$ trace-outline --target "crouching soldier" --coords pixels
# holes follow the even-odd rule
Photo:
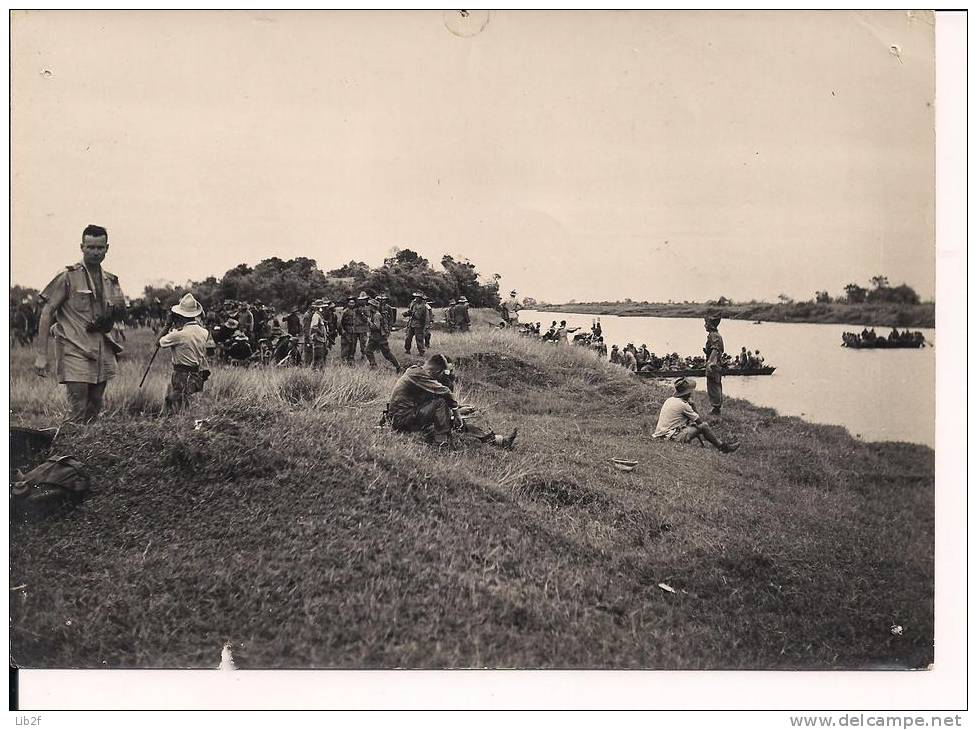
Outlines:
[[[505,439],[490,430],[478,429],[465,423],[451,387],[444,382],[451,382],[452,368],[450,361],[441,354],[430,356],[423,366],[418,365],[409,367],[396,383],[387,408],[387,416],[393,429],[400,432],[421,432],[431,441],[440,447],[450,445],[452,429],[471,436],[482,442],[491,443],[504,448],[511,448],[517,435],[516,429]]]
[[[206,351],[209,334],[197,319],[203,312],[202,307],[189,292],[171,310],[173,314],[173,328],[158,339],[158,343],[161,348],[170,348],[173,372],[165,398],[164,411],[175,412],[188,405],[193,394],[203,390],[204,383],[209,376],[209,370],[202,369],[206,356]]]
[[[388,318],[381,308],[381,303],[374,299],[368,301],[370,307],[369,318],[370,331],[366,354],[371,370],[377,367],[374,353],[379,350],[385,359],[393,365],[397,373],[401,373],[401,368],[397,360],[390,350],[388,339],[390,332],[390,323]]]

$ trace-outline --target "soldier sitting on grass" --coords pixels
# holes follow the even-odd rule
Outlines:
[[[430,356],[423,366],[417,365],[409,367],[398,380],[391,395],[387,409],[387,416],[393,429],[400,432],[419,432],[439,447],[450,447],[452,430],[468,435],[484,443],[491,443],[502,448],[511,449],[517,436],[516,428],[505,438],[490,429],[479,428],[463,418],[453,392],[452,364],[444,355],[437,354]]]
[[[740,447],[736,441],[725,442],[719,438],[708,424],[701,419],[691,402],[691,396],[696,386],[695,382],[681,376],[674,381],[675,394],[666,399],[662,406],[653,438],[673,440],[682,443],[687,443],[695,439],[705,438],[722,453],[732,453]]]

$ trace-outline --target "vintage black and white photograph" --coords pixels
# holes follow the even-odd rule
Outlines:
[[[654,12],[636,11],[102,11],[12,11],[10,18],[10,658],[17,668],[849,670],[925,670],[933,667],[937,347],[936,308],[934,13],[927,11]]]

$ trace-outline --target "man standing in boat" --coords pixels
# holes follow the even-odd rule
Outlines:
[[[705,328],[707,332],[707,337],[704,351],[707,360],[705,370],[708,396],[711,407],[710,415],[720,415],[723,402],[722,383],[722,363],[724,352],[724,342],[717,330],[722,318],[716,316],[705,317]]]

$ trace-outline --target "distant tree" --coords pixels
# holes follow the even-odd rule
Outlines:
[[[788,295],[782,293],[778,295],[778,300],[783,304],[790,304],[794,302],[793,298]]]
[[[528,297],[523,297],[522,302],[522,307],[531,309],[539,305],[535,298],[526,296]]]
[[[717,305],[722,306],[728,306],[733,304],[732,300],[724,296],[720,296],[716,303]]]
[[[868,292],[866,289],[854,283],[850,283],[844,287],[846,303],[851,304],[860,304],[865,302]]]
[[[351,261],[350,262],[336,269],[327,272],[327,276],[334,278],[351,278],[357,280],[363,280],[367,278],[372,270],[366,263]]]
[[[888,288],[889,284],[887,277],[883,275],[875,275],[870,280],[871,285],[876,289],[883,289]]]
[[[832,299],[828,292],[824,290],[819,290],[815,292],[815,296],[814,298],[816,303],[823,304],[831,303]]]

